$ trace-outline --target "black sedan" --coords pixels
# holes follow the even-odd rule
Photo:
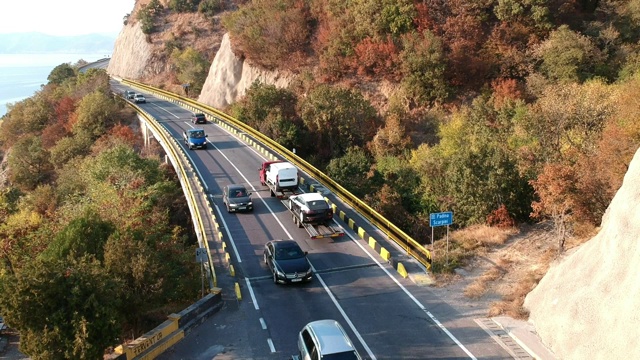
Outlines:
[[[310,263],[307,258],[307,252],[303,252],[299,245],[293,240],[271,240],[265,244],[264,254],[263,254],[265,262],[273,274],[273,280],[275,284],[279,283],[284,284],[293,283],[308,282],[312,280],[313,275]]]

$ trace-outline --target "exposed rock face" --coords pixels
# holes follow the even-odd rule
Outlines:
[[[148,64],[152,56],[151,46],[146,40],[146,36],[141,29],[141,23],[138,22],[133,25],[127,25],[123,27],[115,43],[112,56],[108,66],[107,71],[111,76],[133,79],[139,79],[149,72]]]
[[[530,319],[543,342],[561,359],[628,359],[637,357],[640,351],[640,282],[637,271],[640,267],[640,243],[637,238],[640,233],[640,159],[639,149],[631,162],[623,183],[605,213],[600,232],[576,251],[551,268],[537,286],[526,298],[524,306],[530,310]]]
[[[270,84],[280,87],[287,87],[291,82],[294,76],[277,72],[272,72],[255,68],[242,59],[236,57],[231,48],[231,44],[229,35],[227,32],[223,37],[221,45],[211,65],[208,76],[205,82],[198,101],[221,109],[226,107],[237,100],[244,95],[249,87],[257,80],[266,84]]]

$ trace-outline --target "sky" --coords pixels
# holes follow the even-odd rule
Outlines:
[[[93,34],[97,33],[117,35],[123,27],[123,17],[134,9],[135,0],[0,0],[0,33],[42,32],[46,34],[59,36]]]

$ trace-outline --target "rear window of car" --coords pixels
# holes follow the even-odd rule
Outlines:
[[[307,205],[309,209],[314,210],[319,210],[326,209],[329,207],[326,201],[316,200],[318,201],[311,201],[307,202]]]

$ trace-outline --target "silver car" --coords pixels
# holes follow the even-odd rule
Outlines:
[[[298,341],[299,355],[295,355],[291,358],[298,360],[313,360],[317,359],[332,360],[361,360],[361,358],[345,331],[337,321],[328,319],[310,322],[299,332]]]

